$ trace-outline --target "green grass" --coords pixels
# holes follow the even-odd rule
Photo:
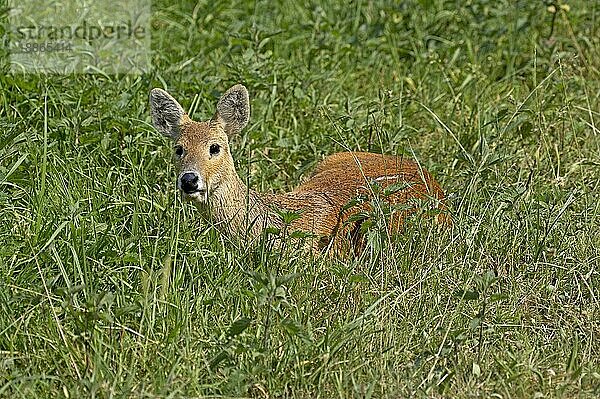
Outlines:
[[[596,397],[600,396],[600,5],[597,1],[573,0],[553,18],[546,1],[457,1],[425,0],[399,2],[265,2],[249,3],[157,1],[153,6],[153,72],[142,76],[60,75],[10,75],[4,60],[0,80],[0,397],[247,397],[333,398],[400,397]],[[391,241],[373,229],[369,248],[360,259],[318,259],[289,247],[281,253],[229,239],[199,219],[193,205],[181,202],[176,189],[170,142],[151,128],[147,100],[151,87],[166,87],[198,120],[212,116],[220,92],[241,81],[251,92],[252,117],[248,128],[232,143],[239,174],[259,191],[290,190],[326,155],[347,149],[411,155],[431,171],[449,194],[454,228],[445,234],[414,219],[404,235]]]

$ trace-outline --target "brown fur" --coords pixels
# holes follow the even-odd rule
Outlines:
[[[274,200],[281,208],[304,210],[302,217],[292,226],[298,229],[310,231],[327,238],[328,245],[336,252],[347,250],[348,244],[362,248],[362,240],[359,233],[361,220],[348,223],[348,218],[360,211],[371,210],[375,194],[370,185],[374,183],[382,190],[396,183],[398,190],[386,196],[382,195],[380,199],[392,205],[402,204],[408,205],[408,209],[393,211],[388,224],[389,233],[398,233],[407,214],[416,210],[410,203],[411,199],[433,200],[434,206],[444,210],[444,194],[439,185],[428,172],[413,161],[402,157],[362,152],[345,152],[331,155],[319,163],[309,179],[290,193],[275,196]],[[368,199],[346,210],[345,205],[358,196]],[[442,213],[438,221],[448,223],[446,215]]]
[[[174,137],[177,145],[185,149],[179,163],[181,172],[196,171],[206,183],[207,189],[205,197],[197,196],[192,198],[207,211],[208,215],[222,230],[240,235],[248,232],[252,236],[258,236],[266,226],[282,227],[282,223],[274,209],[281,209],[300,213],[300,218],[292,222],[291,228],[313,233],[322,239],[314,240],[313,249],[329,249],[336,253],[360,249],[363,243],[360,233],[360,220],[348,222],[349,218],[358,212],[371,210],[375,193],[370,185],[374,182],[383,189],[393,184],[399,184],[398,190],[387,196],[381,196],[382,200],[393,205],[408,205],[402,209],[394,210],[388,223],[388,229],[390,233],[399,232],[406,216],[417,209],[412,203],[413,199],[432,200],[433,207],[444,211],[444,193],[439,185],[428,172],[414,161],[401,157],[362,152],[347,152],[334,154],[321,161],[309,179],[288,194],[261,194],[247,188],[236,173],[229,145],[229,136],[238,132],[246,125],[249,114],[249,105],[243,103],[248,93],[239,85],[230,89],[219,102],[217,114],[208,122],[195,122],[185,115],[179,104],[163,91],[153,91],[151,99],[155,124],[159,130]],[[347,209],[345,205],[358,196],[363,196],[368,200]],[[211,156],[208,150],[212,144],[218,144],[222,150],[218,156]],[[437,217],[437,221],[446,224],[451,223],[449,216],[443,211]],[[166,115],[160,114],[163,108],[167,108]],[[153,96],[163,96],[156,100]]]

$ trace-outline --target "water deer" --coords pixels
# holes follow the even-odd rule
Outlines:
[[[177,184],[184,198],[193,200],[222,231],[240,236],[258,237],[266,227],[282,227],[281,210],[290,211],[300,216],[288,228],[307,232],[315,238],[310,245],[313,250],[335,253],[360,250],[364,243],[361,227],[364,219],[356,215],[373,207],[374,185],[381,189],[394,188],[381,199],[393,207],[386,225],[391,233],[399,231],[406,216],[419,208],[413,203],[426,200],[439,211],[435,217],[438,223],[449,224],[450,219],[444,204],[444,192],[428,171],[414,161],[401,156],[393,156],[364,152],[343,152],[330,155],[320,162],[310,177],[291,192],[278,194],[257,192],[248,188],[236,172],[229,141],[247,125],[250,115],[249,95],[245,86],[237,84],[226,91],[218,101],[214,116],[208,121],[197,122],[192,120],[177,101],[164,90],[156,88],[149,93],[153,124],[159,132],[175,140],[174,150],[179,169]]]

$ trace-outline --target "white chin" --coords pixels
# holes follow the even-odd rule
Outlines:
[[[195,192],[190,194],[182,192],[184,198],[190,200],[196,201],[201,203],[205,203],[207,200],[207,196],[206,192]]]

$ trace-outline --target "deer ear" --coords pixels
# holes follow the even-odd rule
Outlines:
[[[172,96],[162,89],[156,88],[150,91],[150,101],[152,120],[155,127],[159,132],[174,139],[178,138],[180,132],[179,128],[185,116],[185,112],[181,106]]]
[[[249,97],[247,89],[243,85],[239,84],[227,90],[221,97],[217,105],[217,111],[214,119],[216,119],[223,123],[225,131],[229,137],[240,132],[247,124],[249,120],[250,112]]]

